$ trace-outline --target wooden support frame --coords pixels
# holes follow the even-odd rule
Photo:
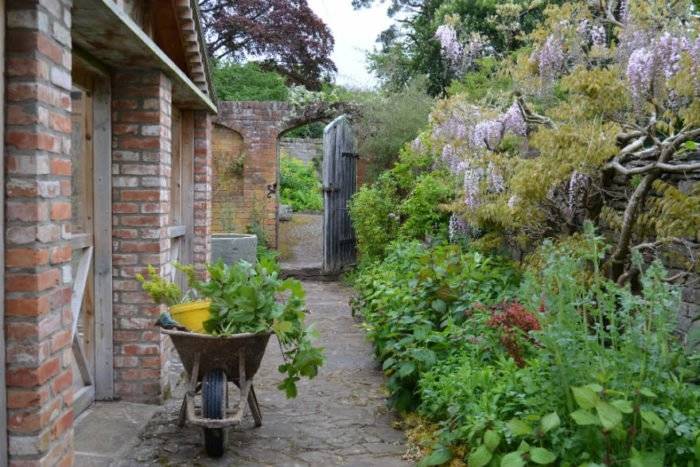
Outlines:
[[[93,75],[92,98],[92,180],[93,226],[91,234],[74,234],[71,242],[73,249],[91,248],[93,274],[94,306],[94,374],[86,373],[87,365],[84,360],[82,368],[80,357],[85,354],[79,342],[73,341],[73,348],[79,370],[84,381],[90,383],[75,394],[75,405],[74,410],[77,414],[94,400],[111,400],[115,397],[114,382],[113,354],[112,271],[112,149],[111,108],[111,84],[109,71],[98,62],[78,48],[74,48],[72,54],[74,62],[83,70]]]

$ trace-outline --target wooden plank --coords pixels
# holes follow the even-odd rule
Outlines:
[[[86,386],[76,391],[74,395],[74,400],[73,407],[74,417],[78,415],[84,411],[91,405],[95,398],[95,386]]]
[[[72,331],[72,337],[75,337],[77,332],[77,327],[87,282],[92,263],[93,247],[87,247],[84,251],[80,259],[74,279],[71,300],[71,311],[73,316]]]
[[[93,381],[90,366],[85,354],[85,350],[82,344],[78,335],[73,337],[72,348],[76,364],[80,373],[83,384],[87,386],[92,385]]]
[[[71,245],[73,250],[80,249],[84,249],[90,246],[93,246],[93,239],[91,234],[83,233],[79,233],[75,234],[72,234],[71,239]]]
[[[5,355],[6,349],[4,331],[4,230],[4,221],[3,226],[0,230],[0,366],[3,370],[0,376],[0,465],[7,465],[8,457],[8,450],[6,396],[5,365]],[[4,129],[5,125],[4,116],[4,105],[5,85],[4,78],[5,72],[4,68],[5,58],[5,0],[0,0],[0,150],[4,155]],[[4,219],[4,194],[5,190],[4,179],[4,162],[0,167],[0,219]]]
[[[174,239],[186,235],[187,229],[188,228],[184,225],[171,225],[173,226],[168,226],[167,229],[166,234],[167,238]]]
[[[186,229],[185,234],[181,241],[179,256],[179,261],[184,264],[192,264],[193,256],[194,220],[194,119],[193,112],[189,111],[182,112],[181,134],[181,219]],[[187,286],[187,279],[184,274],[179,273],[178,284],[184,290]]]
[[[112,248],[111,155],[111,83],[107,77],[101,77],[95,82],[93,105],[93,125],[94,173],[93,177],[94,193],[94,246],[95,250],[94,271],[94,292],[95,314],[94,325],[95,397],[100,401],[114,398],[113,363],[113,327],[112,304]]]

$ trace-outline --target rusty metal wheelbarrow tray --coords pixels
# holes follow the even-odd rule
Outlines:
[[[252,382],[260,366],[271,332],[252,334],[248,333],[222,337],[203,334],[161,329],[162,333],[169,335],[179,355],[187,374],[187,389],[180,413],[179,425],[183,427],[186,421],[206,429],[220,429],[240,424],[245,413],[246,405],[250,407],[256,426],[261,426],[262,418]],[[219,370],[224,371],[227,380],[235,383],[240,388],[240,399],[233,410],[221,409],[225,416],[219,419],[200,417],[195,412],[194,397],[197,391],[198,383],[202,382],[207,374]]]

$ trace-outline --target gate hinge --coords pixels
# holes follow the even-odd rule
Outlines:
[[[359,158],[359,154],[358,153],[350,152],[342,152],[341,155],[342,157]]]

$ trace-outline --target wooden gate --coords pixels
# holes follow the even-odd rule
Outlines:
[[[356,189],[356,173],[358,157],[354,135],[350,124],[344,115],[331,122],[325,129],[324,134],[323,184],[324,195],[323,250],[323,273],[336,273],[341,271],[343,267],[355,263],[355,236],[348,210],[348,204]]]

